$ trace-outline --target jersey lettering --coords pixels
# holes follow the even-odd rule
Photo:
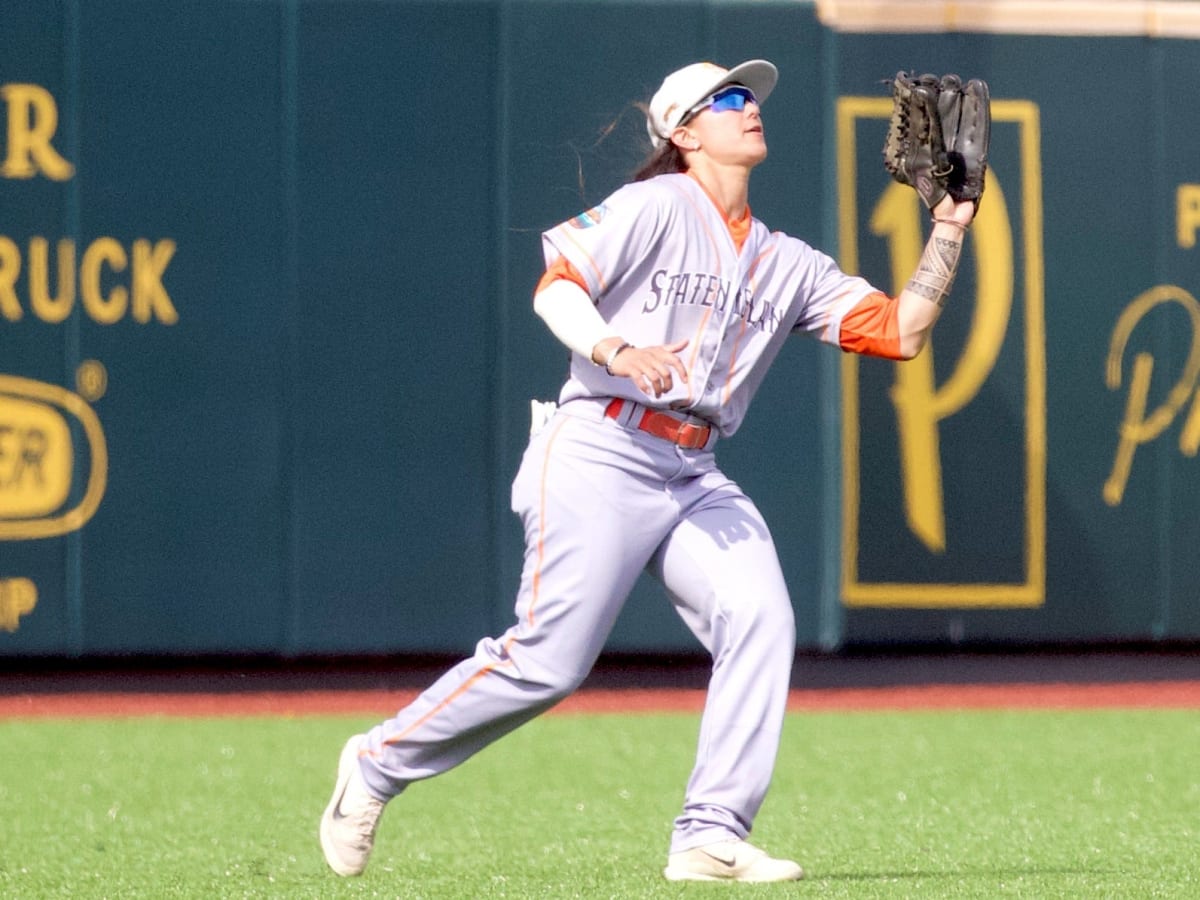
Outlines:
[[[698,272],[669,274],[665,268],[654,271],[649,282],[649,291],[643,301],[642,312],[648,314],[662,308],[685,305],[691,306],[714,307],[719,313],[726,310],[734,286],[731,282],[716,275]],[[774,335],[782,322],[782,314],[771,301],[757,300],[749,286],[744,286],[733,296],[733,314],[753,327]]]

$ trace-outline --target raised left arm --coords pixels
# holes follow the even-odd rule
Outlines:
[[[924,347],[949,295],[958,267],[967,230],[974,216],[976,204],[971,201],[956,201],[948,194],[934,206],[932,230],[916,269],[897,298],[900,351],[902,358],[909,359],[917,355]]]
[[[916,270],[897,298],[900,357],[908,359],[918,354],[924,346],[948,296],[958,268],[966,232],[972,222],[984,189],[990,133],[990,92],[986,82],[974,78],[964,84],[957,75],[913,77],[901,71],[892,82],[893,109],[884,146],[884,165],[896,181],[913,187],[932,215],[934,225]]]

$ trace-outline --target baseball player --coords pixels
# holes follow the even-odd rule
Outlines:
[[[796,645],[793,611],[770,532],[757,508],[716,464],[714,445],[736,432],[766,371],[791,334],[806,334],[848,351],[902,360],[921,350],[950,287],[975,204],[943,196],[933,209],[932,234],[917,271],[900,295],[892,299],[799,239],[771,231],[751,214],[747,193],[750,173],[768,155],[760,107],[777,83],[777,68],[768,61],[752,60],[728,69],[706,62],[687,66],[666,78],[646,109],[653,153],[636,177],[599,205],[544,232],[546,272],[535,292],[534,309],[571,352],[570,372],[551,418],[531,438],[512,488],[512,505],[524,526],[525,554],[513,625],[503,635],[480,640],[473,655],[452,668],[395,717],[349,739],[341,753],[334,792],[320,823],[320,839],[327,862],[339,875],[358,875],[367,863],[384,805],[414,782],[443,773],[570,695],[586,678],[639,574],[646,570],[661,582],[680,617],[712,656],[712,673],[700,729],[698,754],[670,840],[665,877],[674,880],[767,882],[801,879],[801,866],[769,855],[746,841],[772,778]]]

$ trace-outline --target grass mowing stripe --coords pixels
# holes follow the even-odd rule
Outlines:
[[[698,725],[696,715],[558,716],[538,719],[440,779],[415,785],[387,808],[372,865],[361,879],[340,880],[325,869],[314,835],[344,737],[375,722],[358,718],[0,720],[0,897],[182,897],[629,898],[745,896],[902,897],[1200,897],[1197,811],[1200,807],[1200,711],[1135,711],[808,713],[789,714],[774,783],[753,838],[770,851],[796,857],[810,873],[805,883],[783,886],[676,885],[660,879],[669,834],[692,762]]]

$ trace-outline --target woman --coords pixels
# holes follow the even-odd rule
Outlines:
[[[714,659],[696,761],[673,832],[664,875],[673,880],[785,881],[803,877],[799,864],[771,857],[746,841],[771,779],[784,715],[795,645],[793,612],[771,536],[757,508],[716,465],[712,447],[736,430],[769,365],[792,332],[807,332],[845,350],[899,359],[913,357],[925,343],[953,278],[974,204],[945,198],[935,207],[932,237],[916,273],[898,298],[891,299],[800,240],[770,231],[750,214],[749,174],[768,155],[759,107],[776,85],[776,67],[754,59],[729,70],[703,62],[668,75],[646,111],[654,153],[635,179],[596,207],[544,233],[547,270],[535,293],[534,309],[573,354],[557,410],[532,438],[513,486],[513,507],[524,524],[526,551],[514,625],[501,637],[481,640],[473,656],[450,670],[396,717],[346,742],[334,792],[321,824],[321,843],[331,868],[345,876],[364,871],[384,804],[414,781],[442,773],[571,694],[586,678],[640,572],[648,571],[663,584],[677,612]]]

